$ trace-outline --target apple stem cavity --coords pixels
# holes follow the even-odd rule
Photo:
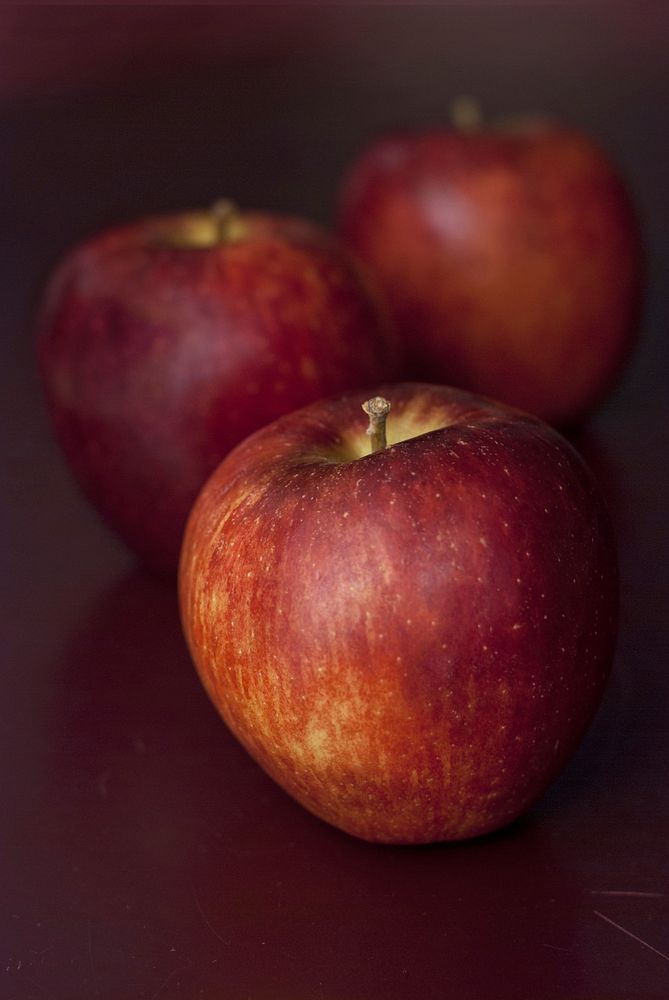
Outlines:
[[[387,416],[391,408],[391,403],[385,398],[377,396],[363,403],[362,408],[369,418],[369,425],[365,433],[371,438],[371,454],[384,450],[387,446],[386,431],[386,422]]]
[[[483,118],[479,102],[474,97],[462,95],[456,98],[451,102],[450,109],[450,119],[455,129],[462,132],[474,132],[481,128]]]
[[[226,199],[218,199],[207,209],[185,213],[185,220],[176,222],[166,219],[158,228],[154,240],[160,247],[188,250],[206,250],[227,244],[242,241],[249,235],[249,222],[233,201]]]

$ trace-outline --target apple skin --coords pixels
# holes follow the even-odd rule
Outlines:
[[[409,353],[405,377],[453,384],[527,410],[559,427],[577,423],[614,387],[635,341],[639,325],[642,279],[642,255],[637,222],[627,191],[603,152],[586,136],[556,124],[519,120],[515,126],[466,131],[447,129],[392,135],[373,142],[354,164],[341,190],[339,232],[376,276]]]
[[[186,516],[203,482],[228,451],[249,434],[280,415],[326,395],[395,376],[398,348],[358,267],[329,235],[303,220],[273,215],[235,213],[220,232],[218,219],[205,211],[150,218],[104,232],[71,252],[50,282],[39,320],[39,365],[56,436],[84,493],[137,554],[154,569],[175,574]]]
[[[617,580],[615,550],[609,518],[591,475],[573,448],[554,430],[532,417],[451,388],[403,383],[377,390],[391,401],[387,449],[370,455],[361,392],[313,404],[257,432],[228,456],[205,485],[191,513],[182,550],[179,585],[182,622],[195,665],[211,699],[234,734],[269,775],[311,812],[349,833],[374,842],[412,844],[467,838],[493,831],[522,814],[546,788],[576,748],[601,697],[613,656],[617,624]]]

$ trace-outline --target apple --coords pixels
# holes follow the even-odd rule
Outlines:
[[[353,166],[341,190],[339,232],[377,278],[409,353],[405,376],[453,384],[527,410],[558,426],[578,423],[613,387],[633,346],[638,326],[641,296],[641,254],[637,223],[628,193],[605,154],[584,134],[548,121],[518,119],[487,127],[479,126],[471,104],[457,106],[462,126],[393,134],[373,141]]]
[[[194,662],[209,695],[230,729],[269,775],[311,812],[349,833],[371,841],[410,844],[474,837],[510,823],[537,799],[571,756],[598,704],[612,660],[617,622],[617,581],[615,551],[608,515],[591,475],[574,449],[555,431],[536,418],[452,388],[415,384],[384,385],[366,405],[371,425],[366,429],[360,392],[312,404],[267,426],[234,449],[206,483],[191,513],[184,538],[179,579],[181,618]]]
[[[394,376],[397,349],[366,280],[337,242],[318,228],[301,219],[239,211],[225,201],[210,210],[149,218],[104,232],[74,250],[59,267],[48,289],[39,320],[39,363],[55,433],[84,492],[107,520],[146,563],[161,571],[176,573],[183,528],[197,491],[225,454],[248,434],[282,414],[329,394]]]

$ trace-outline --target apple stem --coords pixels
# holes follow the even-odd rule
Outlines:
[[[464,132],[475,132],[481,127],[482,121],[482,114],[480,104],[475,98],[463,95],[456,98],[451,102],[450,109],[450,118],[452,123],[456,130]]]
[[[239,214],[239,210],[236,204],[232,201],[228,199],[220,199],[213,203],[210,209],[210,213],[214,220],[217,233],[218,241],[222,243],[228,240],[231,230],[231,226],[238,218]]]
[[[369,400],[362,404],[362,408],[369,418],[369,425],[365,433],[371,438],[371,452],[372,454],[385,449],[387,445],[386,432],[386,420],[392,404],[385,398],[378,396]]]

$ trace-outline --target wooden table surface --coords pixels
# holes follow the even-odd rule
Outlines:
[[[668,213],[666,126],[668,118],[667,32],[652,7],[527,6],[507,8],[387,8],[199,13],[123,15],[62,10],[3,23],[0,42],[13,51],[0,82],[2,213],[0,415],[2,616],[0,996],[13,1000],[172,1000],[424,1000],[428,998],[503,1000],[630,1000],[669,997],[669,404],[667,400]],[[510,828],[476,842],[411,849],[375,847],[348,837],[303,812],[260,771],[223,727],[198,683],[181,636],[173,587],[145,574],[81,499],[51,438],[34,365],[32,317],[48,269],[73,242],[107,222],[232,196],[243,204],[291,210],[328,222],[339,173],[365,139],[384,127],[443,119],[450,97],[475,91],[490,112],[543,109],[588,129],[608,146],[630,180],[641,213],[648,250],[648,294],[640,347],[620,389],[575,438],[599,478],[615,517],[622,574],[622,624],[614,673],[601,710],[574,760],[538,806]]]

